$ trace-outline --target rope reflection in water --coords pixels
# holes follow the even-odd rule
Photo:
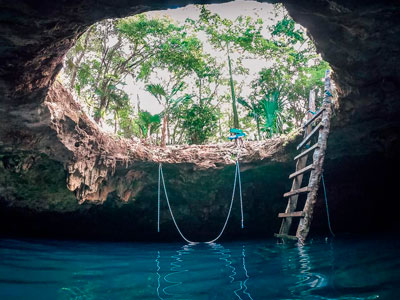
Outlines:
[[[170,283],[170,285],[164,288],[163,287],[163,291],[166,295],[170,295],[172,296],[175,294],[171,293],[167,293],[167,289],[171,289],[171,288],[180,286],[184,283],[181,281],[172,281],[166,278],[182,273],[189,272],[189,270],[179,270],[182,268],[182,264],[183,260],[181,258],[183,254],[187,254],[191,251],[190,247],[191,249],[192,244],[188,244],[190,245],[183,246],[181,250],[177,250],[178,255],[174,255],[170,257],[174,259],[174,261],[171,261],[170,266],[170,270],[171,272],[164,276],[164,281],[168,283]]]
[[[253,300],[247,285],[250,278],[246,266],[246,250],[244,244],[235,257],[230,249],[223,247],[221,244],[211,243],[209,244],[200,244],[196,245],[190,244],[184,246],[172,255],[163,255],[164,258],[169,257],[170,263],[164,260],[164,264],[160,263],[161,255],[158,250],[156,260],[157,289],[156,291],[158,299],[187,299],[228,299]],[[161,270],[161,266],[169,263],[168,271],[163,273]],[[223,264],[217,264],[219,260]]]
[[[231,252],[229,249],[225,249],[221,244],[211,243],[209,245],[212,250],[215,250],[215,253],[220,254],[221,254],[221,257],[218,259],[225,261],[225,267],[226,267],[231,270],[231,272],[229,276],[230,280],[230,283],[233,283],[235,279],[236,272],[236,268],[233,265],[231,258],[232,257],[230,253]]]
[[[160,251],[157,251],[156,266],[157,282],[158,280],[157,289],[157,293],[158,299],[165,300],[164,296],[175,296],[175,294],[167,291],[169,289],[183,285],[183,281],[174,281],[169,279],[169,277],[182,273],[189,272],[189,270],[181,270],[183,261],[181,257],[185,254],[189,254],[190,251],[192,251],[191,247],[193,244],[183,245],[181,249],[176,251],[177,255],[169,256],[173,259],[170,263],[169,273],[163,276],[161,274],[161,269],[160,260],[161,256]],[[161,282],[161,277],[164,282],[168,284],[167,286],[161,289],[162,283]]]
[[[243,269],[245,273],[246,278],[243,283],[244,288],[243,289],[243,293],[247,295],[249,298],[253,300],[253,299],[250,294],[247,290],[248,290],[247,283],[250,277],[248,274],[246,266],[246,259],[245,261],[246,254],[245,245],[243,245],[242,248],[242,261]]]
[[[161,280],[160,282],[161,276],[159,272],[161,268],[160,267],[160,251],[157,251],[156,266],[157,282],[157,295],[159,299],[163,300],[165,299],[161,297],[160,294]]]

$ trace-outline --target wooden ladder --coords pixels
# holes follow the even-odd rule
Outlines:
[[[332,111],[331,102],[332,97],[329,70],[327,70],[325,80],[325,91],[323,103],[321,109],[315,113],[315,95],[314,91],[310,91],[309,106],[309,110],[307,114],[307,121],[304,125],[305,131],[303,141],[296,147],[300,152],[294,159],[296,161],[296,171],[289,176],[289,179],[293,179],[292,187],[290,191],[284,194],[284,198],[288,198],[288,203],[284,213],[279,213],[278,217],[282,218],[282,222],[279,233],[274,236],[284,240],[294,240],[303,244],[307,238],[312,220],[314,207],[316,202],[318,189],[323,169],[323,165],[329,132],[331,115]],[[303,210],[296,211],[299,194],[306,194],[307,196]],[[290,230],[293,218],[300,218],[297,230],[295,236],[290,234]],[[308,186],[302,187],[303,175],[310,171]],[[315,137],[318,132],[318,140],[315,144],[311,145],[311,140]],[[307,165],[308,156],[312,154],[312,163]],[[318,119],[319,123],[315,124]]]

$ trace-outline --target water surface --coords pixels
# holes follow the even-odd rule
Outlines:
[[[208,244],[186,245],[178,243],[110,243],[39,240],[22,240],[0,239],[0,299],[177,299],[181,300],[220,299],[392,299],[400,299],[400,242],[389,238],[372,239],[348,238],[330,241],[321,240],[303,247],[277,244],[275,240],[232,242],[217,244]]]

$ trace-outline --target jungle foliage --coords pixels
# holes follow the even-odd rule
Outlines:
[[[240,16],[234,20],[226,19],[208,10],[206,6],[199,6],[199,17],[179,23],[167,17],[153,17],[143,14],[117,20],[104,20],[92,26],[78,39],[76,44],[66,55],[64,73],[69,85],[85,105],[88,112],[98,124],[112,128],[115,134],[129,138],[135,136],[149,143],[162,145],[187,143],[196,144],[225,140],[229,127],[242,128],[254,139],[260,140],[288,132],[301,125],[310,89],[316,90],[317,96],[322,97],[323,87],[322,79],[328,66],[318,55],[312,42],[306,35],[304,30],[294,22],[280,6],[275,7],[276,20],[273,25],[266,24],[263,19]],[[139,99],[134,99],[127,91],[128,82],[139,85],[161,105],[162,111],[157,115],[140,109]],[[246,87],[243,78],[251,75],[245,60],[263,60],[266,64],[251,81]]]

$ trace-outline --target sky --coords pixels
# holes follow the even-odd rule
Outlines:
[[[254,18],[262,18],[265,24],[272,24],[274,16],[273,9],[273,5],[268,3],[261,3],[254,1],[235,1],[222,4],[217,4],[205,5],[212,13],[217,13],[223,18],[236,19],[239,15],[246,16],[250,16]],[[144,84],[137,82],[130,78],[127,82],[125,89],[136,108],[138,97],[140,100],[140,105],[141,109],[151,112],[153,114],[162,112],[162,106],[157,103],[153,96],[144,90]],[[199,9],[194,5],[189,5],[181,8],[158,11],[152,11],[145,13],[149,16],[158,17],[165,16],[169,17],[177,22],[184,22],[188,18],[197,19],[199,14]],[[267,66],[266,61],[255,59],[250,60],[245,60],[245,66],[250,69],[250,74],[245,77],[236,76],[235,80],[239,81],[244,80],[244,84],[241,96],[245,96],[250,93],[249,83],[262,68]],[[198,35],[199,39],[203,41],[205,50],[221,61],[225,61],[226,57],[214,50],[206,42],[205,36]],[[228,87],[224,87],[220,90],[224,89],[228,89]]]

